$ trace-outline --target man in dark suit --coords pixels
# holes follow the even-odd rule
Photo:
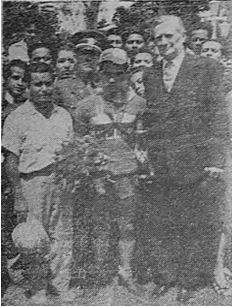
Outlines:
[[[158,287],[155,293],[159,295],[173,285],[179,287],[178,300],[185,300],[195,290],[212,282],[216,260],[220,231],[219,208],[224,188],[220,179],[224,175],[225,161],[229,136],[228,124],[223,103],[220,82],[221,72],[215,63],[207,59],[201,58],[186,54],[184,44],[186,38],[183,23],[177,16],[160,16],[154,31],[155,41],[163,60],[152,70],[145,74],[144,81],[148,109],[144,116],[145,125],[148,131],[147,137],[149,156],[154,167],[155,175],[155,181],[151,199],[143,209],[140,234],[144,248],[139,250],[144,252],[142,259],[147,258],[147,266],[151,268],[154,281]]]

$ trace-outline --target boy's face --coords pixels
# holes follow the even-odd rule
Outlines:
[[[143,72],[141,71],[137,71],[139,72],[134,73],[131,77],[130,79],[131,83],[132,86],[135,91],[138,95],[143,96],[145,91],[145,88],[143,82]]]
[[[219,61],[220,59],[221,61],[222,51],[222,46],[219,42],[211,41],[206,41],[202,46],[201,52],[201,56],[208,57],[212,58]]]
[[[121,36],[119,35],[112,34],[108,36],[107,39],[107,40],[112,47],[115,48],[122,48],[123,43],[122,40]]]
[[[135,51],[139,50],[144,47],[144,40],[142,36],[143,35],[137,34],[130,34],[125,44],[125,47],[127,51]]]
[[[191,48],[195,53],[195,54],[200,55],[202,45],[207,39],[208,41],[208,31],[204,29],[200,29],[192,31],[191,42],[190,46]]]
[[[146,52],[141,52],[143,53],[138,53],[135,57],[133,63],[133,68],[136,67],[152,67],[153,65],[153,59],[151,54]]]
[[[52,64],[52,58],[50,50],[46,47],[40,47],[33,50],[31,57],[31,62],[32,64],[39,63],[45,63],[49,65]]]
[[[8,90],[13,97],[17,97],[22,95],[24,92],[26,88],[27,84],[25,80],[25,70],[22,68],[17,66],[13,66],[9,69],[11,70],[11,74],[8,80],[7,87],[8,85]]]
[[[103,85],[104,92],[113,93],[121,92],[121,93],[127,90],[129,85],[129,77],[122,65],[120,65],[113,63],[109,62],[103,63],[103,68],[101,73],[101,77]]]

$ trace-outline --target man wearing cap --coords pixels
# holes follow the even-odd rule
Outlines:
[[[104,50],[100,57],[100,73],[103,92],[89,97],[80,102],[77,112],[77,117],[83,125],[84,134],[91,134],[95,136],[99,145],[99,151],[107,157],[107,164],[102,167],[102,172],[109,174],[111,178],[111,183],[109,188],[111,193],[107,194],[105,190],[106,186],[105,179],[99,178],[95,180],[97,191],[97,200],[93,202],[94,206],[92,215],[94,230],[94,236],[93,240],[95,260],[95,265],[98,270],[97,276],[97,281],[101,279],[102,272],[106,276],[105,268],[108,263],[114,264],[108,260],[111,252],[110,245],[110,230],[113,230],[112,224],[117,225],[120,233],[119,238],[118,247],[120,258],[120,264],[118,273],[119,277],[119,282],[133,291],[135,289],[132,278],[131,265],[130,265],[135,242],[135,234],[133,226],[133,221],[135,213],[135,190],[133,176],[137,169],[137,163],[134,151],[136,138],[134,133],[136,128],[138,117],[144,112],[145,106],[145,100],[137,95],[131,90],[129,76],[127,71],[128,67],[128,59],[127,54],[124,50],[117,48],[112,48]]]
[[[149,156],[154,167],[155,177],[154,188],[152,194],[152,207],[142,209],[142,214],[146,220],[142,219],[142,244],[146,249],[143,254],[143,259],[147,261],[153,272],[153,277],[158,288],[154,293],[158,295],[167,291],[169,287],[176,285],[179,289],[178,300],[186,300],[198,287],[203,287],[212,282],[217,255],[218,239],[220,232],[219,207],[218,200],[222,199],[217,193],[222,195],[223,186],[222,181],[216,180],[224,173],[226,154],[230,139],[227,114],[223,105],[220,69],[215,62],[208,59],[196,57],[185,53],[184,45],[185,37],[185,30],[181,19],[175,16],[169,15],[160,17],[154,31],[155,41],[163,60],[157,65],[155,69],[147,73],[144,78],[145,91],[148,107],[144,117],[148,132]]]
[[[105,36],[101,33],[97,31],[83,31],[85,32],[80,32],[73,34],[72,41],[75,45],[76,52],[77,56],[77,75],[89,90],[92,95],[93,91],[97,86],[98,81],[97,70],[97,66],[99,58],[105,43]]]

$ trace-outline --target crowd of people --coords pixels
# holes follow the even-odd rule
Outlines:
[[[112,28],[104,33],[92,30],[79,32],[51,40],[44,34],[30,36],[8,48],[8,57],[3,68],[4,89],[2,100],[2,184],[3,196],[2,217],[3,291],[11,282],[9,271],[29,268],[22,281],[28,280],[26,294],[34,304],[46,304],[48,295],[60,296],[62,301],[72,301],[77,295],[77,288],[101,287],[110,283],[117,276],[118,283],[133,293],[139,294],[144,285],[153,280],[155,287],[152,296],[162,296],[172,287],[178,288],[177,300],[184,303],[200,288],[211,284],[218,293],[228,291],[230,275],[225,257],[229,232],[228,228],[226,192],[230,176],[230,62],[220,41],[211,39],[210,29],[201,23],[188,36],[181,19],[170,14],[156,17],[151,37],[135,29],[128,29],[123,33],[117,28]],[[95,194],[65,203],[63,197],[64,192],[56,182],[56,154],[70,145],[76,137],[84,140],[88,136],[94,138],[101,158],[100,172],[93,177]],[[26,222],[31,217],[37,219],[43,226],[50,239],[50,251],[42,261],[50,264],[44,274],[33,273],[32,263],[25,261],[12,241],[11,234],[16,225]],[[81,208],[78,219],[73,213]],[[91,256],[87,252],[91,246]]]

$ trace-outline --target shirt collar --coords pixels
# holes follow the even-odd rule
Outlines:
[[[40,114],[39,110],[38,112],[34,105],[32,101],[28,100],[24,103],[28,105],[28,108],[31,113],[31,114],[35,115],[36,114]],[[52,114],[59,112],[58,111],[58,106],[54,104],[53,105],[54,109],[53,107]]]
[[[12,95],[7,91],[8,92],[6,92],[4,97],[6,101],[10,104],[14,104],[14,99]]]
[[[180,67],[184,58],[185,54],[185,51],[183,50],[172,60],[171,61],[176,67]],[[169,62],[170,61],[164,60],[163,60],[163,69],[168,61]]]
[[[133,87],[132,89],[130,86],[129,91],[127,95],[127,101],[133,100],[131,99],[136,96],[136,94],[134,90],[133,91]]]

